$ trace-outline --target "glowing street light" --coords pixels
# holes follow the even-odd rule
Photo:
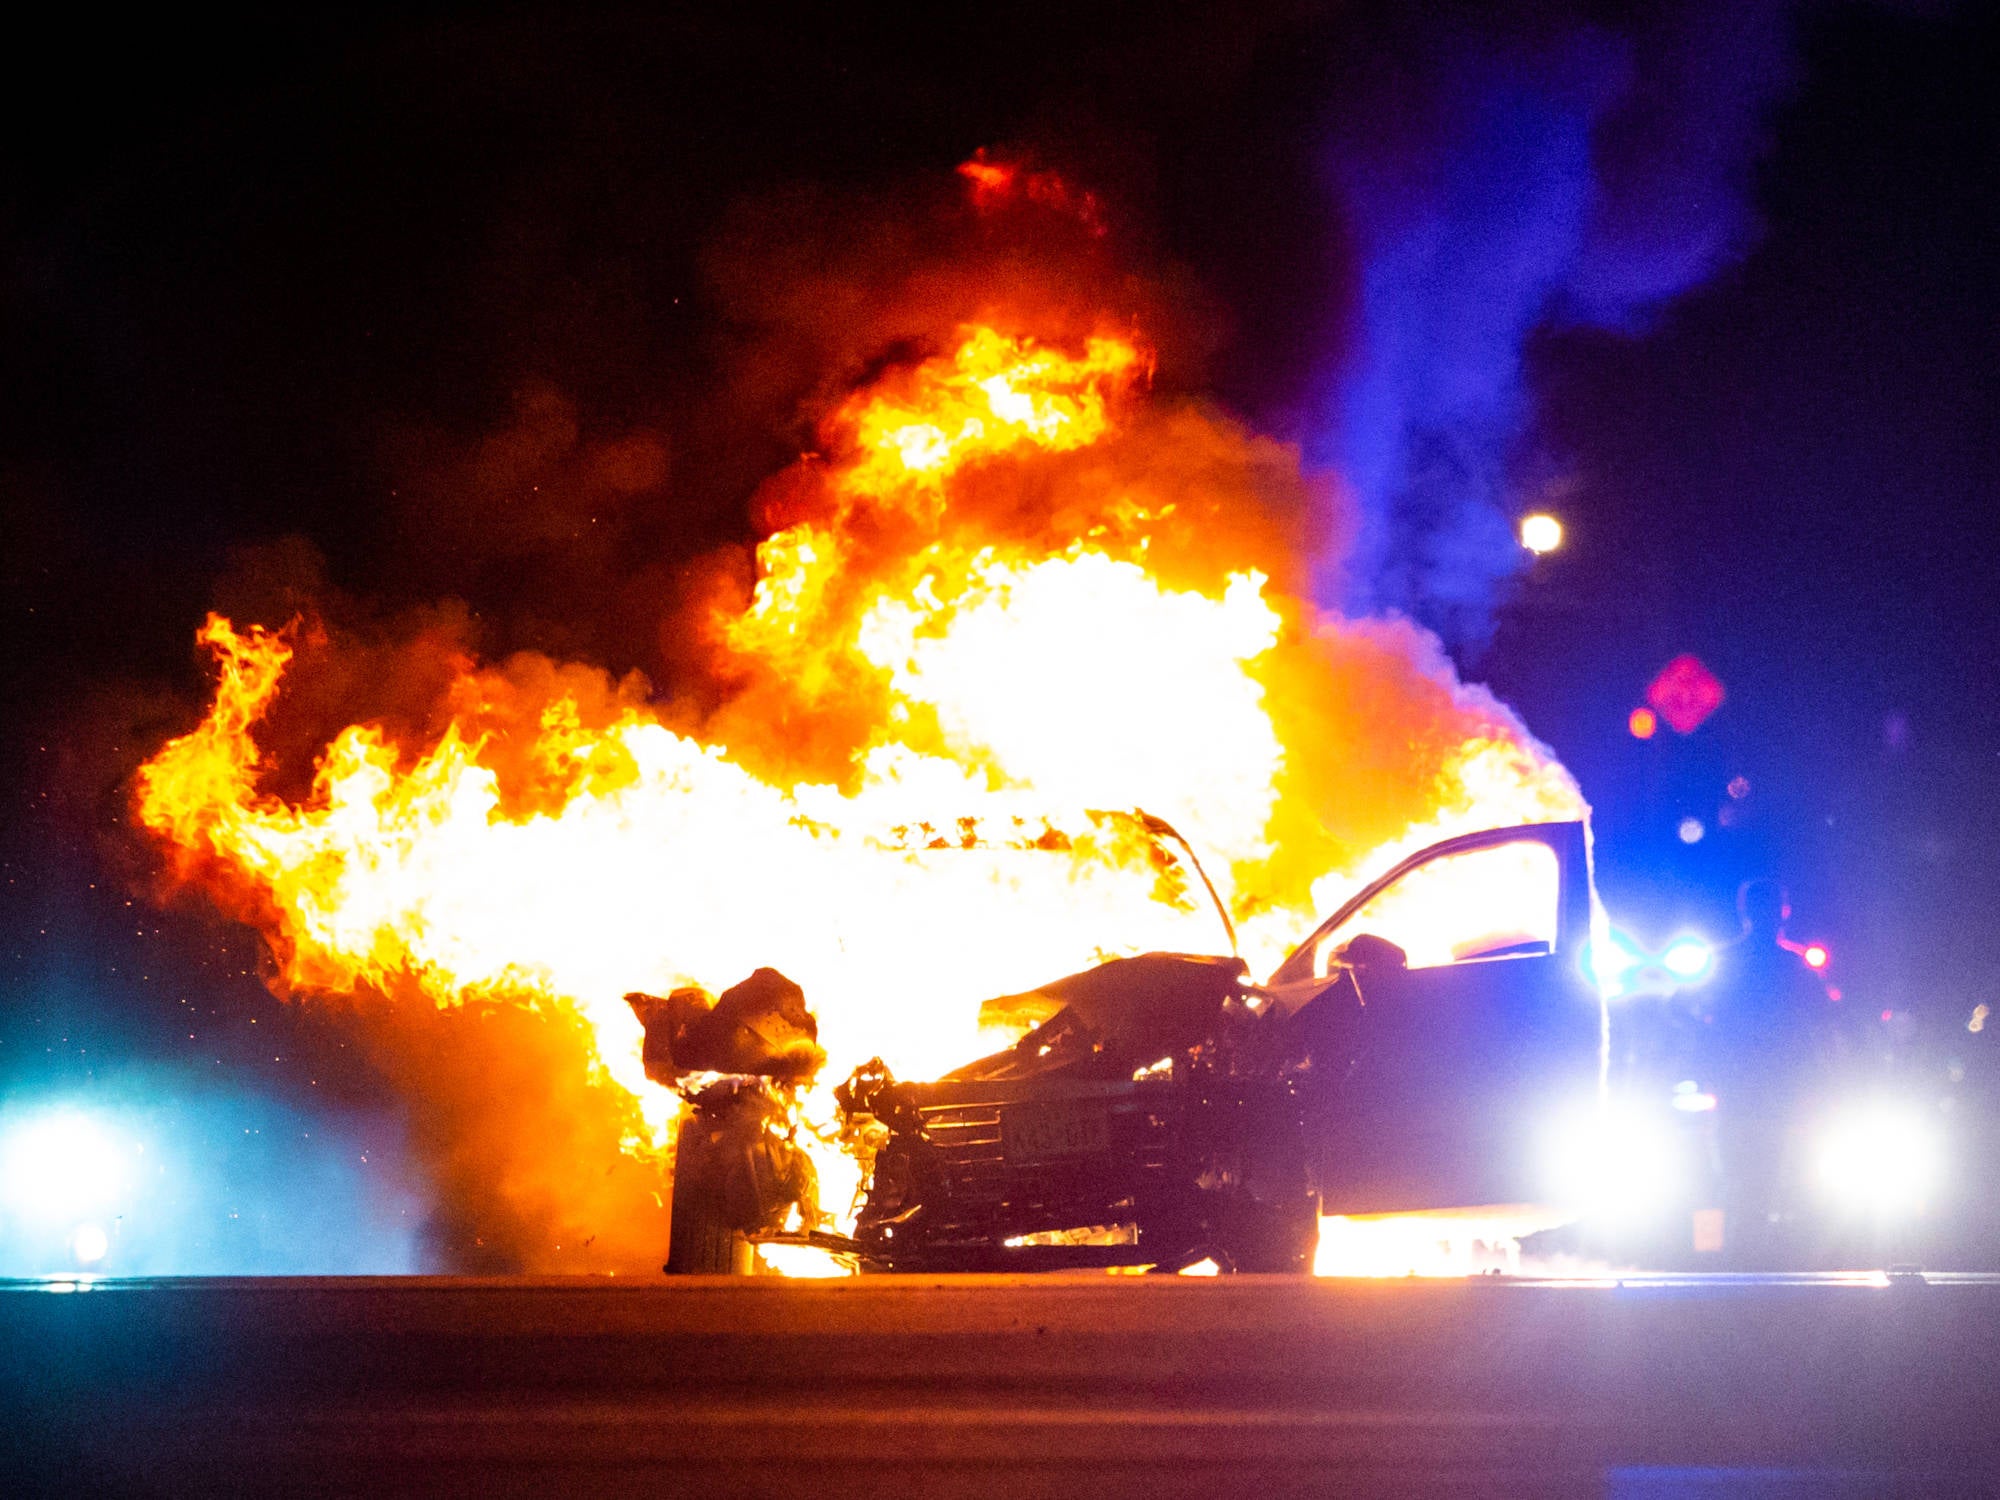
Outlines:
[[[1553,516],[1545,513],[1534,513],[1523,518],[1520,524],[1519,535],[1521,545],[1527,550],[1538,555],[1547,554],[1559,548],[1563,540],[1564,531],[1561,522]]]

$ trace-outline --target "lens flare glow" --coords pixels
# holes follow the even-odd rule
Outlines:
[[[244,1090],[241,1084],[177,1070],[127,1067],[99,1075],[83,1093],[36,1096],[16,1091],[0,1097],[0,1277],[52,1275],[106,1267],[119,1275],[396,1274],[426,1269],[421,1200],[392,1158],[399,1143],[392,1125],[372,1123],[359,1134],[347,1122]]]

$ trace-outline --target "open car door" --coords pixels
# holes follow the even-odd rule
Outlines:
[[[1607,1012],[1583,962],[1593,905],[1587,836],[1581,821],[1500,828],[1445,841],[1402,861],[1339,908],[1274,974],[1266,988],[1318,1031],[1315,1142],[1325,1212],[1382,1212],[1534,1201],[1546,1195],[1534,1149],[1552,1116],[1595,1095],[1605,1056]]]

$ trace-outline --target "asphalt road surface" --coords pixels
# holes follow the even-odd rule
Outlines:
[[[1990,1495],[2000,1474],[2000,1282],[1990,1278],[1383,1282],[1098,1277],[870,1278],[847,1282],[354,1279],[0,1284],[0,1394],[6,1414],[0,1494],[365,1494],[865,1497],[1244,1497],[1352,1494],[1660,1497]]]

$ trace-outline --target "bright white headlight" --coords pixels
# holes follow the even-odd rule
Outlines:
[[[72,1107],[61,1107],[17,1121],[0,1138],[0,1201],[8,1211],[26,1220],[61,1219],[98,1211],[116,1199],[129,1176],[130,1164],[124,1144],[92,1114]]]
[[[1674,976],[1684,981],[1694,981],[1707,975],[1713,963],[1713,953],[1709,944],[1699,937],[1685,936],[1673,941],[1661,956],[1661,964]]]
[[[1888,1215],[1910,1213],[1921,1209],[1936,1190],[1942,1174],[1942,1148],[1935,1129],[1920,1113],[1906,1107],[1873,1104],[1842,1118],[1822,1136],[1818,1156],[1819,1180],[1832,1197],[1850,1209]]]
[[[109,1249],[109,1237],[101,1226],[93,1223],[80,1224],[71,1237],[70,1244],[73,1255],[80,1264],[88,1266],[103,1260]]]
[[[1668,1121],[1649,1111],[1617,1107],[1581,1112],[1550,1137],[1544,1167],[1555,1200],[1594,1218],[1633,1219],[1654,1211],[1672,1199],[1681,1186],[1682,1168],[1677,1138]]]

